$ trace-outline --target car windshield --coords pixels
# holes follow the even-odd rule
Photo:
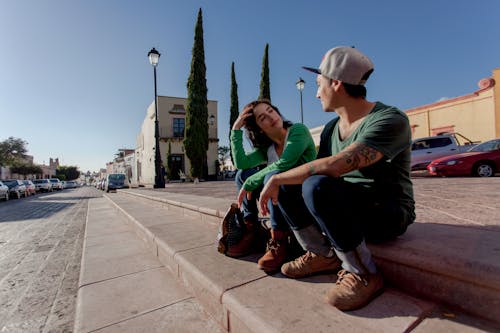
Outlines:
[[[468,150],[471,152],[487,152],[491,151],[498,150],[500,149],[500,140],[492,140],[480,144]]]
[[[54,183],[58,183],[59,181],[59,179],[50,179],[50,182]]]
[[[109,180],[116,181],[121,181],[125,180],[125,175],[123,174],[110,174],[108,177]]]
[[[16,180],[6,180],[4,181],[3,181],[5,185],[10,186],[14,185],[18,185]]]

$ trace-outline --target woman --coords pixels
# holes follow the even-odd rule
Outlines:
[[[239,191],[238,198],[238,204],[242,212],[247,231],[242,240],[228,251],[227,256],[238,257],[246,255],[253,251],[253,243],[257,233],[258,211],[256,202],[263,186],[272,175],[311,161],[316,158],[316,150],[312,137],[308,128],[302,124],[293,124],[283,118],[277,107],[273,105],[267,100],[258,100],[248,104],[243,110],[235,121],[231,131],[231,147],[234,164],[239,171],[236,176],[236,183]],[[267,202],[271,223],[271,238],[268,243],[267,252],[258,260],[258,267],[267,272],[277,271],[286,258],[286,243],[289,228],[278,206],[274,206],[271,202]],[[253,146],[253,150],[247,154],[244,149],[242,127],[244,127],[248,138]]]

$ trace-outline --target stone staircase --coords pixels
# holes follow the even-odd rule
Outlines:
[[[451,195],[436,191],[435,183],[428,186],[424,180],[416,195],[419,221],[410,227],[407,233],[393,242],[382,245],[369,245],[388,285],[386,292],[364,308],[350,312],[341,312],[325,303],[322,297],[335,281],[336,275],[321,275],[298,280],[289,279],[279,274],[268,276],[256,267],[257,255],[236,259],[225,257],[216,251],[215,240],[218,224],[232,200],[206,194],[199,195],[140,189],[123,190],[105,195],[126,219],[152,254],[181,281],[183,286],[192,293],[207,313],[228,332],[330,332],[334,331],[361,332],[451,332],[500,331],[500,250],[499,191],[491,193],[487,200],[476,200],[472,189]]]

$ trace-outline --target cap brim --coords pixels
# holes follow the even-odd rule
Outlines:
[[[317,74],[321,74],[320,70],[315,68],[309,67],[307,67],[303,66],[302,68],[306,70]]]

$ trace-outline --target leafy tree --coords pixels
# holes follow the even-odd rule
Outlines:
[[[80,172],[76,166],[61,166],[57,168],[56,173],[56,178],[58,178],[61,180],[73,180],[77,179],[80,175]]]
[[[231,71],[231,90],[230,113],[230,121],[229,125],[230,125],[229,129],[231,130],[234,123],[238,117],[239,115],[239,110],[238,91],[237,93],[238,86],[236,80],[234,65],[234,62],[232,62]],[[228,147],[231,158],[231,160],[234,164],[233,158],[231,153],[231,149],[232,148]],[[222,148],[221,146],[219,149],[219,155],[220,153],[220,148]]]
[[[11,166],[10,171],[13,173],[25,176],[29,175],[33,175],[42,174],[42,169],[40,166],[30,163],[20,162],[16,162]]]
[[[187,156],[191,163],[190,175],[194,178],[201,178],[207,170],[207,159],[206,155],[208,148],[208,107],[206,77],[206,72],[203,35],[202,12],[201,7],[198,13],[198,17],[195,29],[194,43],[192,53],[191,72],[187,84],[187,91],[186,122],[184,144]]]
[[[218,158],[219,164],[220,165],[221,165],[224,170],[225,166],[225,160],[227,156],[230,152],[230,147],[226,146],[221,146],[219,147],[218,148],[218,154],[219,160]]]
[[[6,140],[0,142],[0,166],[8,166],[16,164],[23,164],[21,162],[24,158],[26,154],[27,150],[26,145],[27,147],[27,142],[18,138],[10,137]]]
[[[259,99],[267,99],[271,101],[270,87],[269,76],[269,68],[268,53],[269,45],[270,44],[266,43],[264,54],[262,62],[261,80],[260,85],[260,92]]]

